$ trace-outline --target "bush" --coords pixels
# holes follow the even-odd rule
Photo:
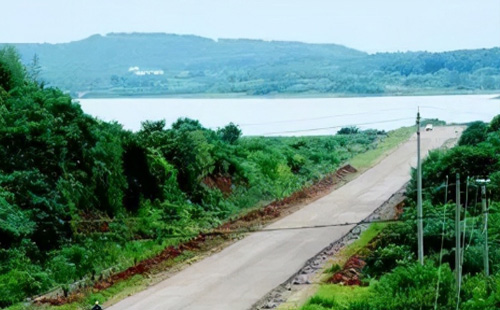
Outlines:
[[[392,273],[384,275],[374,287],[375,297],[372,304],[374,309],[395,310],[433,310],[436,296],[436,288],[439,272],[438,268],[428,263],[423,266],[417,263],[405,267],[398,267],[394,269]],[[440,282],[438,299],[437,301],[438,309],[450,309],[454,304],[455,291],[453,274],[448,265],[442,265],[440,273]]]
[[[365,260],[367,264],[363,270],[367,275],[372,276],[379,276],[399,266],[409,265],[413,261],[415,260],[415,256],[411,249],[408,245],[397,245],[392,243],[384,247],[379,247],[368,255],[368,256]]]
[[[485,278],[484,275],[479,274],[474,276],[468,276],[464,277],[462,287],[462,304],[460,308],[470,310],[492,310],[497,309],[500,302],[500,274],[497,273],[489,278]]]
[[[465,145],[469,145],[474,146],[486,140],[488,128],[487,124],[481,121],[477,121],[470,124],[467,128],[462,134],[458,144],[462,146]]]
[[[488,129],[488,131],[492,132],[500,130],[500,115],[498,115],[494,117],[490,123]]]
[[[22,301],[27,296],[31,296],[45,290],[49,289],[53,283],[51,281],[47,273],[41,271],[41,268],[31,265],[27,265],[25,270],[20,270],[14,269],[4,274],[0,274],[0,307],[5,307],[11,304]]]
[[[344,127],[340,129],[337,133],[338,134],[347,135],[351,134],[355,134],[359,132],[359,128],[358,128],[354,126],[350,127]]]
[[[230,123],[223,128],[218,130],[217,133],[221,138],[222,140],[230,144],[234,144],[240,137],[242,133],[238,126],[232,123]]]

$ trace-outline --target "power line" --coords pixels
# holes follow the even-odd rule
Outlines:
[[[256,233],[263,233],[279,231],[301,230],[312,229],[317,229],[333,227],[339,227],[359,225],[363,224],[382,223],[414,222],[418,220],[418,218],[411,218],[407,219],[400,219],[378,220],[364,220],[357,222],[349,222],[313,225],[309,225],[290,227],[270,228],[250,227],[246,229],[226,230],[217,230],[217,228],[209,232],[203,232],[188,234],[173,234],[162,237],[162,239],[172,239],[185,238],[196,237],[201,235],[206,236],[231,235],[233,234]],[[421,218],[423,219],[440,219],[440,216],[436,215],[437,216],[431,216]]]
[[[408,110],[404,108],[397,108],[395,109],[388,109],[380,110],[369,112],[357,113],[353,113],[339,114],[319,117],[303,118],[299,119],[285,120],[275,121],[256,123],[238,124],[241,126],[252,126],[267,125],[274,124],[287,123],[298,122],[307,121],[318,120],[334,118],[347,116],[370,115],[376,114],[376,113],[393,111],[400,110]]]
[[[394,108],[392,109],[386,109],[360,113],[355,113],[337,114],[325,116],[317,117],[304,118],[284,120],[271,121],[267,122],[251,123],[245,123],[237,124],[240,126],[246,126],[244,127],[267,125],[289,123],[318,120],[336,118],[348,116],[369,115],[378,114],[382,112],[398,111],[405,110],[409,110],[406,108]],[[435,107],[429,106],[420,106],[421,108],[432,109],[447,111],[453,111],[463,113],[463,111],[456,110],[452,109]],[[487,114],[474,111],[467,111],[468,114],[474,114],[487,115]],[[216,129],[219,127],[209,127],[212,129]]]
[[[125,222],[129,222],[144,220],[152,220],[150,219],[138,216],[133,217],[129,217],[121,218],[123,217],[110,218],[88,219],[72,219],[66,220],[62,219],[58,219],[59,222],[76,224],[81,223],[110,223],[119,222],[117,223]],[[445,197],[447,194],[447,190],[448,186],[455,186],[457,183],[449,183],[446,187],[438,186],[431,186],[421,188],[426,191],[438,189],[440,190],[445,189]],[[167,217],[161,217],[156,220],[160,221],[177,220],[183,218],[179,215],[170,215]],[[36,221],[36,223],[47,224],[53,224],[53,221]],[[406,194],[416,193],[417,189],[407,190]],[[471,183],[469,187],[476,187],[476,191],[479,187]],[[476,196],[476,201],[475,205],[477,205],[477,193]]]
[[[355,126],[370,125],[374,124],[387,123],[400,121],[411,120],[414,118],[407,118],[391,119],[389,120],[379,121],[360,123],[354,123],[335,126],[324,127],[314,128],[305,129],[293,130],[277,132],[272,132],[264,133],[261,135],[268,135],[283,134],[292,133],[307,132],[323,130],[334,129],[351,126]]]
[[[487,116],[491,116],[490,114],[482,112],[472,111],[466,111],[458,110],[454,109],[437,107],[427,106],[420,106],[428,109],[443,110],[441,111],[453,112],[469,114],[473,114]]]

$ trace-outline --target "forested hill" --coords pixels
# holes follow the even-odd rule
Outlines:
[[[421,52],[369,54],[342,46],[331,44],[310,44],[295,42],[226,39],[217,41],[195,36],[164,34],[125,34],[113,33],[105,36],[95,35],[83,40],[64,44],[15,44],[25,64],[38,74],[38,79],[71,92],[72,96],[118,96],[212,94],[270,95],[277,94],[331,94],[344,95],[389,94],[456,93],[500,90],[500,48],[433,53]]]

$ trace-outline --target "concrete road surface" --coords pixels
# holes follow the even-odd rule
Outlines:
[[[222,251],[194,264],[164,281],[142,292],[127,298],[108,308],[110,310],[177,310],[186,309],[229,310],[248,309],[269,291],[285,281],[303,266],[305,262],[329,244],[345,235],[353,226],[345,226],[299,229],[278,229],[361,221],[369,215],[410,179],[410,168],[416,166],[416,136],[404,144],[374,167],[354,180],[328,195],[306,206],[302,209],[274,223],[261,232],[257,232],[231,245]],[[426,155],[428,150],[441,146],[447,139],[457,137],[462,129],[458,127],[439,127],[429,132],[422,132],[422,156]]]

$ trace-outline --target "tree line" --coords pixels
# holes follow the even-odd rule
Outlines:
[[[329,94],[350,96],[357,95],[398,95],[489,92],[500,89],[500,48],[454,51],[438,53],[422,52],[388,53],[369,54],[335,44],[309,44],[294,42],[268,42],[256,40],[213,40],[192,36],[181,36],[162,34],[109,34],[105,36],[96,35],[81,41],[64,44],[17,44],[25,64],[40,69],[38,77],[51,85],[56,85],[74,96],[105,97],[154,95],[159,96],[177,95],[230,94],[255,96],[289,94]],[[144,70],[161,70],[162,74],[137,75],[133,68]]]

